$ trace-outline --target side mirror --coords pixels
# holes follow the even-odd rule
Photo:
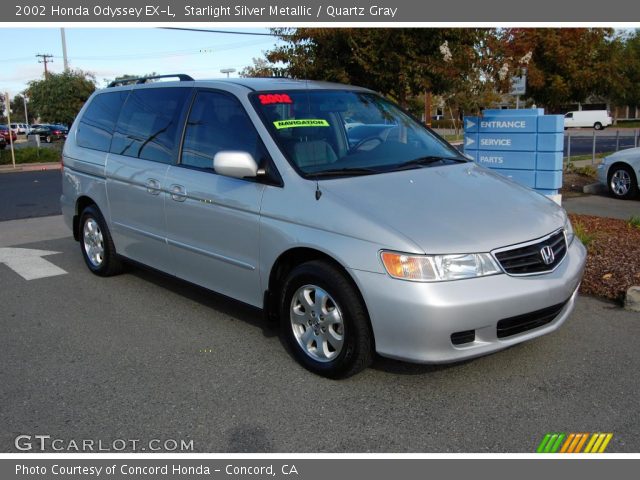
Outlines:
[[[216,173],[226,176],[236,178],[253,178],[265,172],[258,169],[258,165],[252,155],[248,152],[236,151],[220,151],[214,156],[213,163],[213,167]]]

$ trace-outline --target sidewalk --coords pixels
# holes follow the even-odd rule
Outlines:
[[[61,169],[61,162],[49,162],[47,163],[36,163],[16,164],[15,169],[12,164],[6,165],[0,165],[0,174],[5,173],[11,173],[31,171],[54,170]]]

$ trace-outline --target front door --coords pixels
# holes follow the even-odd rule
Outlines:
[[[202,89],[196,94],[186,126],[180,163],[169,168],[165,181],[168,191],[165,195],[165,207],[167,227],[167,240],[174,262],[175,275],[184,279],[255,306],[262,306],[262,296],[258,266],[260,205],[265,186],[254,179],[236,179],[217,174],[213,168],[213,158],[218,151],[243,151],[251,153],[258,163],[266,157],[265,150],[245,110],[236,98],[226,93]]]

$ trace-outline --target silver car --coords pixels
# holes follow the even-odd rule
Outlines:
[[[367,89],[328,83],[282,79],[235,79],[199,82],[181,74],[178,81],[113,85],[92,95],[75,120],[64,148],[62,209],[90,271],[102,276],[117,274],[125,260],[149,266],[264,310],[269,317],[281,322],[281,331],[295,358],[310,371],[333,378],[349,376],[369,366],[375,354],[418,363],[452,362],[484,355],[556,330],[571,314],[584,268],[586,251],[575,237],[565,211],[549,199],[472,162],[390,102]]]
[[[618,151],[604,158],[601,164],[598,165],[597,170],[598,179],[602,184],[606,185],[610,194],[614,197],[621,199],[630,199],[637,196],[640,186],[640,148],[632,148]]]

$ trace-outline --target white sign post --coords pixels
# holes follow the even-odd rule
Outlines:
[[[525,95],[526,91],[526,82],[527,74],[526,69],[523,68],[521,74],[511,78],[511,87],[510,94],[516,96],[516,109],[519,109],[519,103],[520,95]]]
[[[12,138],[12,134],[10,116],[10,111],[11,107],[9,93],[5,91],[5,102],[7,115],[9,139],[10,146],[12,158],[12,162],[13,168],[16,168],[15,157],[14,146]]]

